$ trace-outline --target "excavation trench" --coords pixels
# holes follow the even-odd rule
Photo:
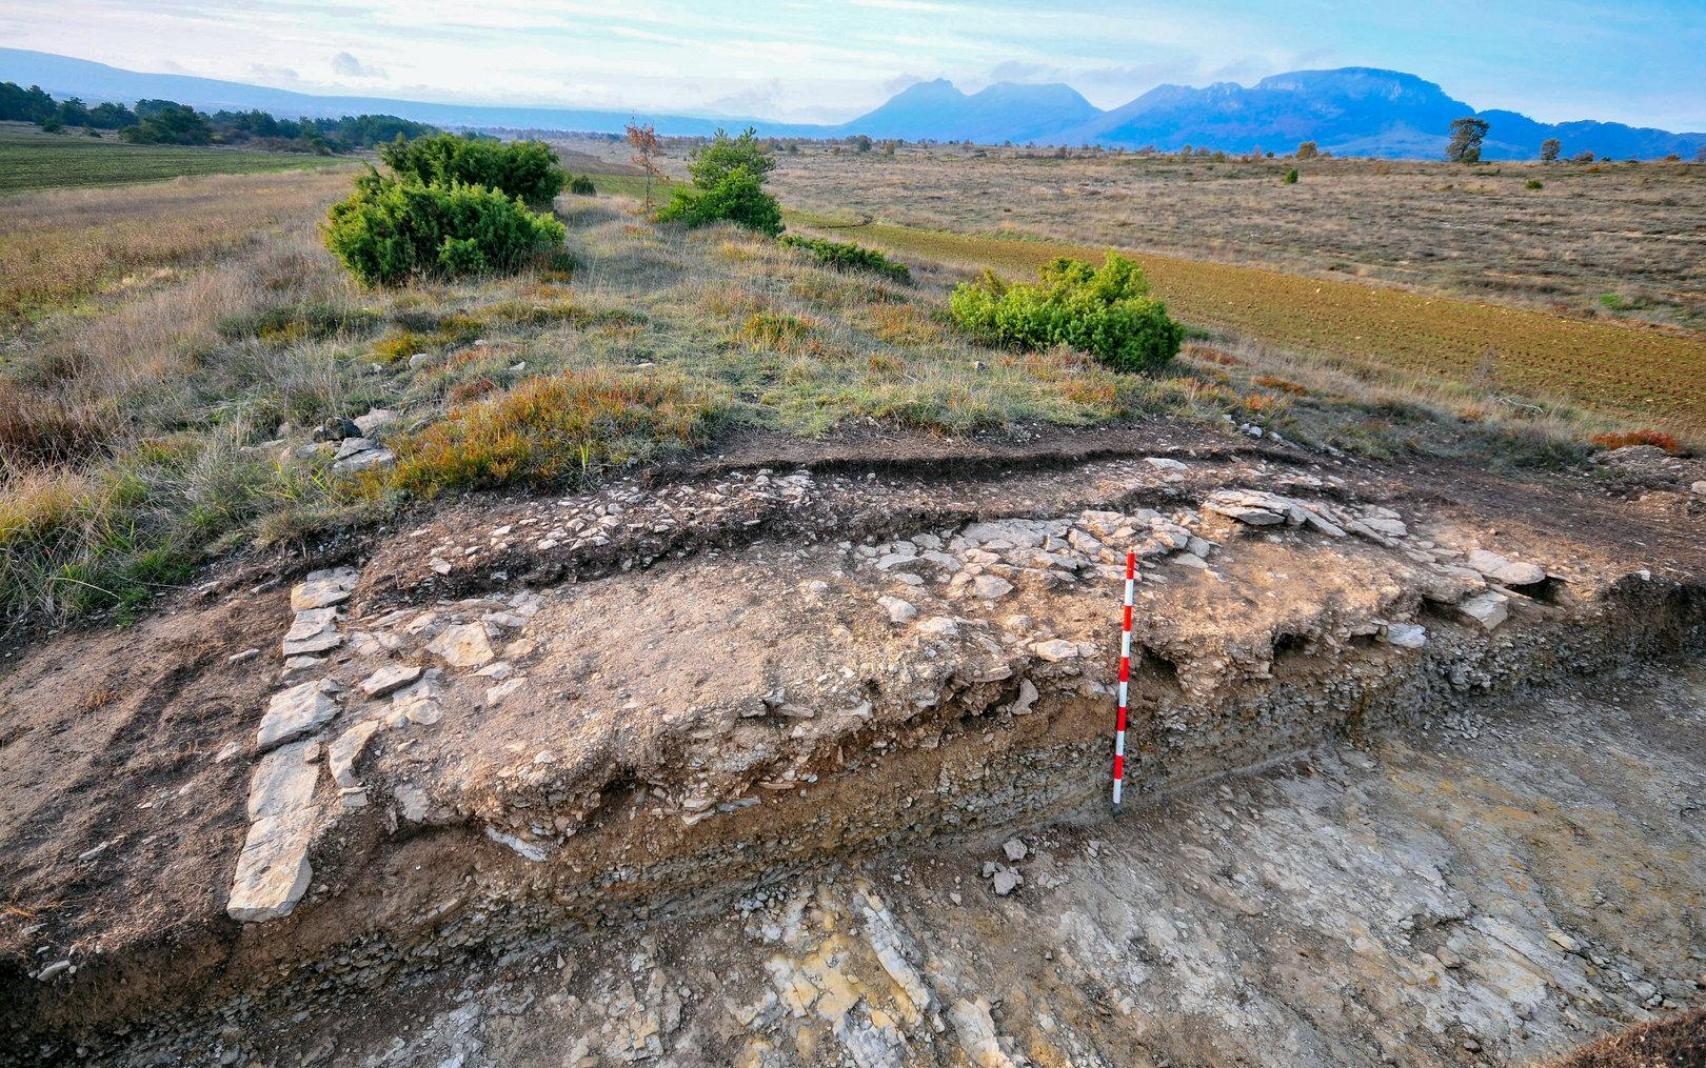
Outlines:
[[[758,805],[726,805],[690,825],[647,812],[642,786],[611,782],[582,830],[542,861],[523,857],[485,833],[491,823],[453,818],[444,826],[369,824],[316,845],[315,894],[286,920],[244,928],[235,940],[158,948],[126,960],[98,961],[80,973],[75,988],[37,1003],[30,1043],[55,1034],[80,1042],[87,1053],[119,1051],[137,1034],[196,1034],[217,1019],[272,1027],[301,1013],[328,1011],[351,996],[418,984],[521,951],[546,936],[563,952],[594,934],[708,915],[760,885],[781,883],[832,863],[883,853],[950,855],[977,841],[1060,822],[1093,828],[1107,817],[1109,699],[1074,679],[1054,679],[1034,670],[1035,702],[1015,715],[1021,687],[1012,680],[956,680],[931,722],[914,730],[852,732],[817,766],[809,792],[766,791]],[[1706,590],[1632,581],[1619,585],[1593,614],[1534,625],[1494,650],[1451,644],[1406,660],[1356,646],[1335,657],[1295,652],[1276,665],[1273,679],[1240,685],[1208,705],[1191,701],[1170,671],[1137,671],[1127,807],[1139,812],[1205,781],[1280,765],[1340,736],[1364,737],[1407,726],[1447,726],[1471,711],[1643,663],[1670,662],[1705,648]],[[533,821],[560,815],[533,798],[510,798]]]
[[[709,916],[760,887],[868,856],[949,856],[1013,830],[1105,820],[1119,560],[1111,544],[1143,549],[1128,798],[1139,811],[1212,778],[1256,772],[1336,740],[1455,725],[1481,710],[1637,665],[1696,657],[1706,642],[1706,588],[1621,564],[1605,546],[1552,550],[1539,570],[1509,541],[1489,574],[1467,567],[1464,523],[1366,503],[1365,487],[1307,475],[1253,479],[1254,470],[1114,460],[1006,486],[1009,520],[955,504],[953,487],[800,474],[719,484],[704,500],[650,491],[526,505],[467,524],[424,529],[340,581],[345,593],[292,632],[337,638],[284,681],[325,696],[333,710],[306,731],[256,747],[256,784],[288,754],[300,767],[373,723],[344,772],[309,775],[312,879],[276,919],[218,922],[78,959],[76,970],[40,981],[10,958],[2,975],[17,1060],[51,1059],[80,1042],[89,1056],[232,1024],[261,1031],[377,991],[430,986],[548,940],[565,951],[628,930]],[[516,590],[517,562],[558,560],[557,550],[602,563],[537,578]],[[764,507],[792,517],[830,513],[859,534],[839,544],[827,525],[808,538]],[[413,671],[403,687],[368,696],[378,670]],[[731,532],[683,552],[681,528]],[[248,846],[266,844],[252,786]]]

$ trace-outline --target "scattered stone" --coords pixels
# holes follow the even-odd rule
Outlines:
[[[73,962],[69,959],[63,959],[47,965],[37,972],[35,978],[41,982],[48,982],[71,969]]]
[[[426,794],[419,788],[411,784],[405,783],[394,787],[393,796],[398,803],[400,813],[405,820],[417,823],[424,822],[428,814],[429,806]]]
[[[390,450],[382,447],[374,446],[334,461],[332,468],[335,473],[351,473],[389,466],[395,463],[395,454]]]
[[[257,747],[262,753],[319,729],[339,712],[339,705],[331,695],[334,691],[334,684],[322,680],[303,683],[273,695],[257,732]]]
[[[362,436],[368,438],[374,438],[377,432],[395,423],[399,417],[398,413],[392,410],[383,408],[371,409],[367,414],[358,417],[353,421]]]
[[[1208,566],[1207,561],[1197,554],[1190,552],[1181,552],[1171,558],[1173,563],[1199,570],[1206,570]]]
[[[1706,480],[1700,480],[1692,483],[1691,492],[1695,495],[1701,497],[1706,498]]]
[[[1011,894],[1023,884],[1023,877],[1017,870],[1004,866],[1000,866],[992,877],[992,888],[997,896],[1007,896]]]
[[[919,622],[916,627],[917,631],[931,637],[946,638],[957,636],[959,632],[958,624],[953,618],[940,616],[934,616]]]
[[[526,682],[525,678],[517,677],[500,683],[487,689],[485,696],[485,702],[487,706],[495,706],[523,688]]]
[[[1544,581],[1546,574],[1543,568],[1533,564],[1513,561],[1499,554],[1479,549],[1470,552],[1466,560],[1467,565],[1496,582],[1509,586],[1527,586]]]
[[[1017,838],[1013,838],[1005,842],[1002,848],[1008,860],[1016,863],[1024,860],[1030,851],[1023,841]]]
[[[324,421],[313,433],[313,440],[317,442],[339,442],[349,438],[359,437],[361,433],[359,426],[352,420],[342,417],[332,417]]]
[[[1388,643],[1398,648],[1417,649],[1424,647],[1427,640],[1427,629],[1421,625],[1406,623],[1392,623],[1386,627],[1385,638]]]
[[[428,726],[438,723],[442,717],[442,708],[438,700],[441,695],[437,685],[428,677],[394,694],[392,701],[392,710],[388,718],[393,725],[406,721]]]
[[[1057,638],[1031,644],[1031,649],[1036,655],[1049,662],[1056,662],[1079,657],[1079,648],[1075,643]]]
[[[880,596],[877,601],[885,610],[891,623],[900,624],[908,622],[917,616],[917,609],[913,604],[902,599],[890,596]]]
[[[427,646],[427,650],[442,659],[451,666],[464,669],[480,667],[494,659],[495,654],[491,646],[485,623],[471,623],[448,627]]]
[[[327,764],[335,784],[342,789],[352,789],[360,787],[352,771],[371,739],[381,727],[377,720],[369,719],[360,721],[345,731],[327,748]]]
[[[1494,630],[1509,617],[1508,603],[1509,598],[1503,594],[1489,590],[1472,596],[1461,603],[1458,608],[1464,616],[1477,623],[1489,631]]]
[[[260,652],[259,648],[249,648],[237,653],[233,654],[226,659],[229,664],[236,664],[245,662],[258,656]]]
[[[1023,677],[1020,681],[1020,692],[1018,696],[1009,708],[1010,714],[1017,716],[1028,715],[1039,696],[1037,688],[1031,680]]]
[[[539,863],[547,859],[547,854],[542,847],[488,826],[484,829],[486,837],[495,842],[504,845],[531,862]]]
[[[1144,461],[1157,469],[1171,471],[1186,471],[1188,466],[1177,460],[1163,457],[1146,457]]]
[[[988,600],[995,600],[1011,592],[1014,588],[1012,583],[996,575],[982,574],[974,578],[972,584],[974,593],[980,598]]]
[[[1407,526],[1396,516],[1376,512],[1364,516],[1351,526],[1353,530],[1367,530],[1388,538],[1403,538],[1408,536]]]
[[[298,612],[327,607],[345,602],[359,581],[359,573],[350,567],[311,572],[291,593],[291,608]]]
[[[361,683],[362,690],[370,699],[383,697],[417,680],[422,675],[422,669],[419,665],[394,664],[381,667]]]

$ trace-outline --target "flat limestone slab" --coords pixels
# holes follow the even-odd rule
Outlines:
[[[306,891],[313,874],[307,855],[313,836],[314,809],[310,807],[262,818],[253,823],[239,858],[227,907],[228,915],[242,922],[259,922],[288,916]]]
[[[293,588],[291,595],[291,607],[296,612],[333,606],[347,600],[360,579],[360,573],[350,567],[311,572],[302,583]]]
[[[275,694],[271,699],[257,733],[257,746],[263,752],[312,732],[336,716],[339,710],[338,702],[331,696],[326,683],[317,680],[303,683]]]
[[[252,774],[246,812],[252,821],[306,808],[311,805],[319,770],[318,762],[310,763],[307,758],[312,742],[303,741],[283,746],[264,756]]]

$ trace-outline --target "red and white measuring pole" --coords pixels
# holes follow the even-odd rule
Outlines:
[[[1112,803],[1117,812],[1122,802],[1122,794],[1128,707],[1128,694],[1130,677],[1134,590],[1136,577],[1136,553],[1128,550],[1124,589],[1124,602],[1118,684],[1118,704],[1115,733],[1115,744],[1112,771]]]

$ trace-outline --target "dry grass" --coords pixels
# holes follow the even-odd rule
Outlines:
[[[1257,423],[1292,437],[1378,454],[1475,450],[1523,463],[1579,455],[1587,434],[1620,428],[1564,407],[1504,405],[1498,376],[1439,377],[1418,360],[1354,360],[1330,348],[1199,339],[1164,377],[1121,375],[1074,351],[1019,353],[984,348],[953,332],[940,312],[948,289],[979,256],[1030,265],[1057,247],[886,227],[870,228],[908,251],[913,287],[831,270],[758,235],[724,227],[689,232],[645,223],[621,199],[564,199],[576,269],[364,292],[350,285],[317,241],[317,222],[342,185],[314,176],[203,179],[165,188],[40,195],[42,248],[75,243],[104,219],[133,239],[116,258],[154,266],[125,285],[76,284],[77,258],[56,252],[62,292],[81,295],[8,320],[0,382],[11,402],[0,411],[0,621],[134,605],[187,579],[198,560],[239,546],[293,540],[383,514],[411,496],[506,484],[572,486],[611,467],[700,443],[728,424],[813,436],[855,420],[955,434],[1033,423],[1086,425],[1162,412]],[[403,413],[396,472],[351,479],[332,473],[329,458],[298,453],[317,423],[383,406]],[[1327,284],[1260,271],[1263,299],[1292,299],[1288,286]],[[150,204],[152,228],[177,239],[157,243],[140,223],[138,203]]]
[[[1387,381],[1433,380],[1552,409],[1574,406],[1601,413],[1605,421],[1662,421],[1679,435],[1706,436],[1706,336],[1423,294],[1403,289],[1313,278],[1270,270],[1140,253],[1134,255],[1173,314],[1196,327],[1224,331],[1333,364],[1352,375]],[[1057,255],[1099,261],[1106,249],[870,223],[834,231],[914,257],[1026,275]],[[822,216],[795,216],[797,225],[824,224]]]
[[[35,315],[99,292],[151,286],[267,238],[272,229],[314,215],[347,187],[347,173],[291,173],[261,176],[219,176],[98,190],[60,190],[0,198],[0,321]]]
[[[531,378],[506,393],[470,406],[452,409],[442,421],[397,441],[399,463],[386,482],[426,497],[448,488],[472,489],[520,483],[539,487],[581,484],[607,468],[650,457],[662,450],[704,444],[718,407],[710,397],[677,374],[622,373],[602,369]]]
[[[774,180],[785,202],[797,208],[853,214],[906,225],[1089,245],[1126,247],[1195,259],[1268,267],[1326,278],[1349,276],[1442,293],[1590,316],[1643,319],[1706,328],[1706,243],[1698,223],[1706,215],[1706,168],[1684,164],[1499,164],[1471,169],[1440,163],[1323,159],[1300,164],[1301,182],[1283,187],[1281,177],[1294,161],[1189,160],[1076,152],[1066,159],[1043,158],[1021,150],[907,147],[891,158],[873,154],[833,154],[808,146],[798,155],[781,155]],[[1526,187],[1534,177],[1545,178],[1543,191]]]

